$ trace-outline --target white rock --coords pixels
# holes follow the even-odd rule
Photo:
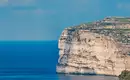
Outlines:
[[[130,57],[126,55],[125,57],[122,53],[123,52],[119,45],[121,45],[113,39],[113,38],[95,33],[89,32],[91,31],[80,30],[76,32],[77,31],[70,31],[66,29],[67,30],[64,30],[60,38],[59,43],[59,50],[60,48],[59,55],[60,56],[59,58],[57,68],[57,72],[62,73],[86,73],[97,74],[114,75],[118,76],[124,69],[130,70]]]

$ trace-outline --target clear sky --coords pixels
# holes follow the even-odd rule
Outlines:
[[[0,0],[0,40],[57,40],[59,37],[62,31],[65,27],[67,27],[91,21],[93,21],[101,19],[107,16],[130,16],[130,0]]]

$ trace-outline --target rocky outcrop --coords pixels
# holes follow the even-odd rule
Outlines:
[[[97,29],[65,29],[62,33],[60,38],[59,41],[59,56],[60,56],[58,61],[57,70],[58,73],[67,73],[86,74],[99,74],[110,75],[114,75],[118,76],[123,70],[130,70],[130,56],[128,55],[128,51],[124,49],[124,47],[122,43],[116,38],[112,35],[101,34],[99,30]]]

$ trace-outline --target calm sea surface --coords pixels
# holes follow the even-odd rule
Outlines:
[[[0,80],[119,80],[115,77],[105,76],[95,76],[85,75],[87,76],[70,75],[56,74],[56,66],[58,58],[58,54],[57,41],[38,41],[40,42],[32,41],[22,41],[24,42],[18,41],[8,41],[2,42],[4,41],[0,42]]]

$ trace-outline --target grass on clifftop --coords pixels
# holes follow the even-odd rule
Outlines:
[[[124,18],[117,18],[117,20],[119,20],[121,22],[130,22],[128,19]]]

